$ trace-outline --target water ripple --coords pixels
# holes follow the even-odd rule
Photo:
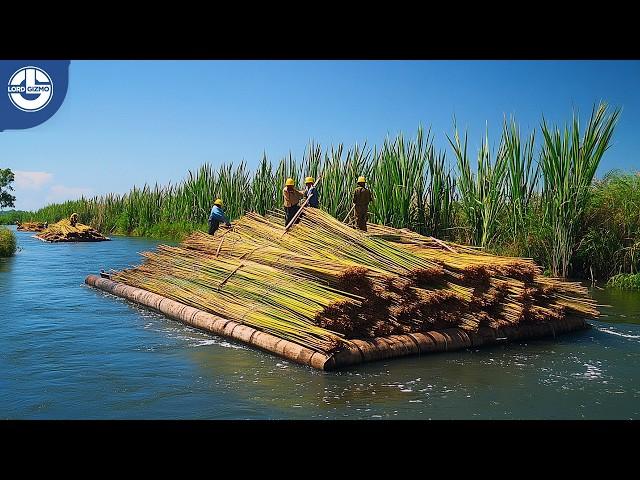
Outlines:
[[[513,343],[494,347],[381,361],[336,372],[317,371],[188,326],[114,296],[81,285],[85,275],[103,268],[122,268],[139,262],[139,251],[152,250],[158,241],[117,237],[106,244],[49,245],[20,234],[21,253],[10,260],[0,262],[0,316],[5,321],[0,332],[0,417],[14,419],[36,418],[157,419],[185,418],[222,419],[357,418],[450,419],[639,419],[640,392],[636,381],[640,366],[640,323],[630,323],[640,310],[640,295],[625,294],[625,305],[601,297],[599,303],[613,304],[606,321],[593,321],[595,330],[546,340]]]

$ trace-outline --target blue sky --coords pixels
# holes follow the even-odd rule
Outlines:
[[[34,210],[48,203],[89,195],[127,191],[135,184],[176,182],[205,162],[216,164],[246,160],[251,167],[259,161],[264,150],[274,163],[290,151],[299,158],[311,138],[325,145],[342,142],[380,144],[387,134],[414,134],[418,126],[431,127],[438,149],[446,149],[449,160],[453,160],[445,134],[451,134],[454,114],[460,128],[468,130],[471,150],[475,153],[487,124],[491,138],[497,138],[504,114],[514,114],[525,132],[538,126],[543,114],[550,122],[567,122],[576,108],[585,119],[595,101],[604,100],[623,109],[612,147],[605,155],[599,173],[618,168],[633,170],[640,168],[640,61],[71,61],[68,94],[59,111],[47,122],[29,130],[0,132],[0,165],[18,172],[16,184],[17,208]]]

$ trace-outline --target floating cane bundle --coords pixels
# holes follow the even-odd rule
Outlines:
[[[494,327],[558,320],[567,315],[593,317],[599,315],[595,304],[581,285],[541,276],[539,267],[530,260],[495,256],[471,248],[442,241],[407,231],[374,226],[366,233],[353,229],[320,210],[307,208],[298,223],[285,234],[282,219],[250,213],[235,222],[231,230],[220,229],[212,236],[196,231],[177,247],[161,246],[154,252],[143,253],[145,263],[134,268],[112,273],[114,280],[149,291],[292,341],[321,352],[333,352],[350,339],[435,330],[452,327],[474,331],[483,326]]]
[[[109,240],[109,238],[102,235],[96,230],[89,226],[78,223],[72,227],[70,220],[65,219],[51,225],[35,237],[48,242],[93,242]]]
[[[41,222],[24,222],[19,224],[18,223],[17,230],[19,231],[40,232],[44,230],[45,230],[45,224]]]

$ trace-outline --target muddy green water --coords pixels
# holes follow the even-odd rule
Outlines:
[[[640,293],[595,289],[592,293],[600,303],[612,305],[589,330],[552,339],[374,363],[339,372],[319,372],[193,329],[83,285],[86,274],[98,272],[100,268],[121,268],[138,262],[140,251],[152,249],[158,242],[143,239],[116,237],[110,242],[79,244],[46,244],[33,238],[31,233],[16,232],[21,250],[14,258],[0,260],[0,419],[510,419],[628,419],[640,417]]]

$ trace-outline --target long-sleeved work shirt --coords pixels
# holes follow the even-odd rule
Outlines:
[[[372,199],[372,195],[370,191],[365,187],[358,186],[354,191],[353,202],[357,209],[366,209],[368,206]]]
[[[298,204],[301,199],[305,197],[305,193],[295,189],[292,189],[290,192],[286,187],[283,189],[284,207],[291,207]]]
[[[305,191],[306,198],[310,198],[309,199],[308,205],[314,208],[318,208],[319,206],[319,197],[317,189],[317,187],[313,186],[306,188]]]
[[[230,223],[226,217],[222,209],[218,205],[214,205],[212,209],[209,217],[209,221],[214,221],[223,222],[227,225],[230,225]]]

